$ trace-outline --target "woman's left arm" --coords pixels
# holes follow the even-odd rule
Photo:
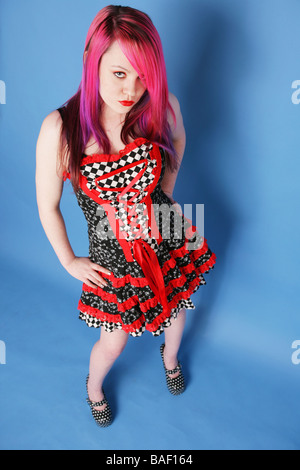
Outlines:
[[[173,193],[178,173],[180,168],[184,153],[186,144],[186,135],[182,116],[179,102],[175,95],[169,92],[169,101],[174,111],[176,118],[176,128],[174,125],[173,118],[170,112],[169,113],[168,121],[170,125],[172,134],[172,139],[174,147],[179,157],[179,166],[177,170],[172,171],[168,168],[166,168],[164,176],[162,180],[161,187],[163,191],[172,201],[174,204]]]

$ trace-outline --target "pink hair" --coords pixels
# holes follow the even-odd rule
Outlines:
[[[68,145],[69,155],[69,169],[74,188],[78,189],[80,158],[92,134],[105,154],[110,152],[110,142],[99,121],[102,101],[99,91],[99,66],[102,56],[116,39],[124,54],[144,82],[146,89],[142,97],[127,115],[121,134],[121,138],[124,144],[128,144],[128,137],[136,138],[142,136],[164,148],[167,153],[167,165],[172,168],[177,168],[178,163],[177,156],[172,142],[170,128],[167,119],[167,113],[169,109],[176,125],[176,117],[168,99],[169,95],[166,68],[161,41],[158,33],[149,16],[135,8],[111,5],[104,8],[96,15],[88,31],[85,46],[82,79],[77,93],[65,103],[64,119],[62,131],[62,143],[64,138]],[[136,123],[140,134],[135,134],[134,130]]]

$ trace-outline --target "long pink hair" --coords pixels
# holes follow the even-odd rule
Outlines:
[[[110,153],[110,142],[99,121],[101,111],[102,99],[99,92],[99,66],[102,56],[116,39],[123,52],[144,83],[146,90],[141,98],[127,115],[121,133],[121,139],[125,145],[129,143],[128,137],[136,138],[143,137],[165,149],[167,157],[167,166],[173,170],[178,168],[178,158],[172,142],[170,127],[166,117],[169,109],[176,125],[176,117],[168,99],[169,95],[165,62],[160,37],[149,16],[139,10],[129,7],[111,5],[102,9],[95,17],[88,31],[85,45],[82,78],[77,93],[64,104],[61,138],[60,168],[70,173],[73,187],[76,191],[79,186],[79,170],[81,157],[92,134],[105,155]]]

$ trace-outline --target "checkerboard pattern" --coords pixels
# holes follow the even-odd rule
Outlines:
[[[122,156],[116,161],[109,161],[105,162],[97,161],[86,164],[81,167],[81,173],[87,180],[87,188],[98,192],[102,200],[106,200],[115,208],[116,218],[120,220],[120,229],[122,236],[128,241],[132,241],[138,238],[142,238],[149,243],[150,247],[156,252],[158,251],[158,245],[156,239],[151,237],[150,233],[148,210],[146,204],[140,202],[147,194],[147,189],[152,183],[155,177],[154,170],[157,166],[157,160],[149,158],[149,153],[153,148],[152,143],[145,143]],[[138,180],[120,197],[121,189],[123,190],[131,184],[134,179]]]
[[[175,217],[170,211],[170,219],[162,213],[156,214],[156,207],[172,206],[172,201],[162,190],[161,185],[165,170],[166,157],[164,149],[160,148],[161,162],[151,158],[154,143],[144,142],[131,151],[122,152],[118,155],[105,156],[109,161],[103,161],[102,155],[96,155],[83,160],[81,168],[84,183],[76,194],[79,205],[82,209],[88,223],[89,253],[91,260],[111,270],[115,278],[121,280],[115,285],[108,280],[108,285],[98,289],[96,293],[84,288],[78,305],[80,317],[89,327],[97,328],[102,327],[109,333],[117,329],[128,331],[131,336],[141,336],[148,328],[154,337],[161,335],[165,329],[171,325],[172,318],[176,319],[181,309],[196,309],[189,297],[202,285],[206,284],[203,274],[214,268],[215,256],[205,244],[197,250],[190,251],[186,249],[184,235],[182,231],[182,224],[175,224]],[[171,306],[170,318],[162,319],[163,305],[159,302],[154,302],[154,293],[147,281],[141,288],[139,280],[144,279],[141,268],[133,252],[134,243],[130,244],[134,261],[128,262],[112,229],[105,211],[105,203],[110,204],[120,222],[119,228],[124,230],[124,238],[128,240],[143,238],[156,253],[160,265],[163,269],[163,281],[166,286],[174,285],[171,291],[168,287],[168,301]],[[155,181],[156,169],[161,164],[160,175],[156,186],[150,196],[158,229],[164,240],[158,245],[156,239],[152,239],[148,224],[147,206],[142,201],[149,192],[149,185]],[[165,230],[170,225],[170,235],[166,237]],[[102,236],[102,232],[110,233],[109,237]],[[104,312],[108,313],[110,317],[108,322]]]
[[[80,312],[79,319],[85,321],[88,327],[95,328],[103,327],[106,332],[112,332],[116,329],[122,329],[122,324],[117,322],[115,323],[106,321],[102,321],[83,312]],[[190,299],[182,299],[174,309],[172,309],[171,316],[164,321],[154,333],[153,331],[153,336],[160,336],[164,332],[164,328],[171,326],[171,320],[172,318],[176,319],[181,309],[195,309],[195,305],[193,303]],[[144,323],[140,328],[135,331],[130,333],[131,336],[136,337],[140,337],[146,330],[146,324]]]
[[[146,143],[134,149],[127,154],[120,157],[117,161],[93,162],[85,165],[81,167],[81,174],[88,179],[87,186],[89,190],[95,190],[101,194],[101,198],[110,201],[114,201],[118,195],[120,191],[116,191],[129,185],[138,175],[146,167],[144,174],[138,180],[128,192],[126,192],[122,198],[125,202],[134,198],[133,202],[137,203],[144,197],[146,188],[153,182],[154,177],[153,170],[157,165],[157,161],[149,158],[149,153],[153,148],[152,144]],[[136,163],[134,166],[128,167],[134,163]]]

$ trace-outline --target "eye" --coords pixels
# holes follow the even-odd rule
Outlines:
[[[125,74],[124,72],[115,72],[114,75],[118,78],[124,78]],[[120,74],[124,76],[121,77],[116,74]]]

